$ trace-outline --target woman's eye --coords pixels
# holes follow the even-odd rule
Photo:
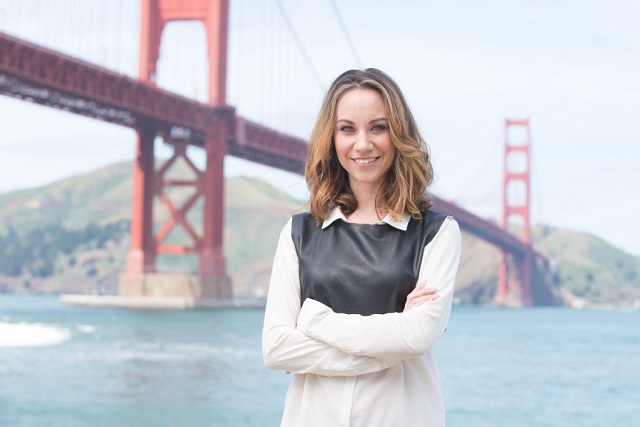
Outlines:
[[[340,131],[347,132],[352,132],[354,130],[353,127],[349,126],[344,126],[340,128]]]
[[[377,125],[372,128],[373,131],[382,131],[386,129],[387,128],[383,125]]]

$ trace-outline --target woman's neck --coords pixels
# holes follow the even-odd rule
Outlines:
[[[356,191],[352,188],[353,192],[358,204],[356,210],[350,214],[347,218],[351,223],[367,223],[372,224],[378,222],[384,218],[387,213],[385,205],[378,203],[376,206],[376,197],[379,191]]]

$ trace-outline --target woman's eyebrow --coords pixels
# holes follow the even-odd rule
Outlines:
[[[370,124],[376,122],[383,121],[387,121],[389,120],[385,117],[381,117],[379,118],[373,119],[369,122]],[[354,122],[350,120],[346,119],[339,119],[335,122],[344,122],[349,124],[353,124]]]

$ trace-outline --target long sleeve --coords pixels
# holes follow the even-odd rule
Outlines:
[[[298,271],[298,258],[291,236],[291,221],[290,219],[281,232],[275,256],[265,312],[262,340],[263,356],[268,368],[302,374],[311,373],[326,376],[352,376],[380,371],[399,364],[400,360],[384,360],[372,357],[349,354],[326,343],[308,336],[296,329],[300,308],[300,287]]]
[[[349,354],[386,359],[408,359],[420,356],[432,348],[444,331],[450,315],[456,274],[460,257],[461,241],[460,231],[457,222],[449,217],[442,225],[436,236],[425,248],[419,274],[418,282],[427,279],[430,287],[436,287],[439,295],[437,300],[427,303],[403,313],[391,313],[367,316],[336,313],[320,302],[310,299],[305,300],[299,315],[297,328],[303,334],[324,342]]]

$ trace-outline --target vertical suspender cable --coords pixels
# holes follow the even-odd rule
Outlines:
[[[115,67],[119,72],[124,73],[122,57],[124,50],[122,44],[122,30],[123,32],[122,23],[123,18],[122,13],[122,0],[119,0],[117,6],[117,16],[116,45],[117,52],[116,63]]]
[[[299,52],[310,70],[317,84],[321,91],[324,91],[325,86],[321,79],[319,74],[307,52],[296,31],[289,17],[280,0],[275,0],[275,2],[281,15],[282,16]]]

